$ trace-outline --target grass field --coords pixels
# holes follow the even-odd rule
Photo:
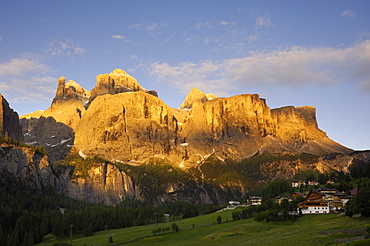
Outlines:
[[[234,210],[200,216],[182,220],[175,221],[181,230],[177,233],[171,233],[163,235],[152,236],[152,230],[156,228],[156,225],[139,226],[128,228],[98,232],[89,237],[84,237],[77,235],[73,240],[72,245],[80,246],[87,245],[159,245],[163,246],[168,245],[274,245],[334,245],[334,239],[358,236],[339,233],[330,235],[321,235],[317,232],[324,230],[329,230],[333,231],[364,227],[370,227],[370,218],[350,218],[344,215],[329,214],[317,215],[306,215],[300,218],[295,222],[255,222],[252,218],[243,220],[233,221],[231,216]],[[53,236],[48,236],[43,243],[37,245],[52,245],[57,242],[70,242],[70,238],[60,238],[51,240]],[[370,238],[351,244],[352,245],[370,245]],[[173,222],[159,223],[157,226],[162,228],[171,226]],[[222,218],[222,224],[217,224],[216,219],[219,214]],[[115,243],[108,243],[109,235],[111,235]]]

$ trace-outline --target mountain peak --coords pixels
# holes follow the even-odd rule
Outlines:
[[[210,93],[205,93],[198,89],[199,88],[194,87],[189,94],[188,94],[180,108],[181,109],[191,109],[195,103],[203,103],[210,100],[218,98],[218,97]]]
[[[2,94],[0,94],[0,136],[3,137],[9,137],[16,140],[23,141],[22,129],[19,122],[19,118],[18,113],[13,110],[9,105],[8,101],[4,98]]]
[[[158,96],[156,91],[147,90],[139,84],[137,80],[132,76],[123,70],[116,68],[111,73],[107,74],[101,74],[96,77],[96,84],[95,88],[91,91],[90,103],[97,97],[102,95],[109,94],[116,94],[126,92],[131,92],[142,91],[153,95]]]
[[[90,91],[88,91],[81,87],[79,84],[74,81],[70,80],[66,83],[65,84],[66,78],[62,75],[58,80],[58,87],[56,93],[56,95],[53,100],[53,104],[57,102],[58,101],[67,101],[71,99],[75,99],[83,101],[88,101],[88,100],[90,96]]]
[[[127,72],[121,69],[117,68],[115,69],[109,74],[110,76],[113,75],[125,75],[126,74],[127,76]]]

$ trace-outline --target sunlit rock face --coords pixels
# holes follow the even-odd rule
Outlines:
[[[157,92],[147,90],[140,85],[135,78],[131,76],[124,71],[120,69],[114,69],[112,73],[106,74],[101,74],[96,77],[96,87],[92,90],[91,94],[90,103],[97,97],[101,95],[110,94],[116,94],[126,92],[130,92],[143,91],[153,95],[157,97]]]
[[[271,110],[271,111],[276,127],[276,136],[283,142],[292,148],[292,147],[302,152],[311,153],[319,155],[336,152],[339,153],[349,153],[350,150],[335,142],[328,138],[325,132],[319,129],[316,118],[316,109],[311,106],[297,107],[290,106]]]
[[[71,80],[65,83],[65,77],[61,77],[58,81],[58,85],[55,97],[54,98],[50,107],[42,114],[45,118],[49,117],[53,117],[56,121],[64,124],[74,129],[75,129],[80,119],[86,110],[85,108],[90,97],[90,92],[84,89],[77,83]]]
[[[315,108],[310,106],[302,107],[287,107],[270,110],[265,100],[256,95],[247,94],[235,96],[228,98],[221,98],[193,89],[179,110],[170,108],[158,98],[142,91],[100,96],[93,101],[84,115],[76,129],[75,142],[76,147],[86,156],[100,155],[110,160],[125,162],[133,162],[146,163],[150,158],[157,157],[168,158],[176,165],[183,167],[192,167],[212,154],[223,160],[227,158],[239,160],[249,157],[258,153],[284,153],[297,154],[303,152],[320,155],[333,152],[348,153],[350,150],[329,139],[324,132],[319,129],[316,121]]]
[[[19,122],[19,118],[18,113],[9,107],[9,104],[7,100],[0,94],[0,136],[3,137],[9,137],[15,140],[24,141],[23,137],[22,130],[21,126]]]
[[[91,93],[70,79],[67,83],[65,77],[59,78],[56,94],[50,107],[40,114],[42,120],[29,116],[21,120],[24,130],[23,134],[27,143],[41,144],[51,152],[50,160],[57,160],[64,157],[74,144],[83,156],[91,156],[98,155],[113,161],[146,163],[152,157],[168,158],[175,165],[185,168],[194,166],[212,154],[221,160],[228,159],[240,160],[260,153],[286,153],[295,154],[305,152],[320,155],[333,152],[346,153],[350,150],[332,141],[318,128],[314,108],[310,106],[300,107],[285,107],[271,110],[267,105],[265,100],[256,95],[246,94],[225,98],[219,98],[213,94],[205,93],[196,88],[192,89],[179,109],[171,108],[158,98],[155,91],[146,90],[131,76],[121,69],[116,69],[108,74],[101,74],[96,77],[96,85]]]
[[[102,155],[110,160],[131,161],[143,161],[155,155],[171,155],[176,151],[178,130],[177,119],[175,116],[175,111],[162,102],[159,98],[147,93],[141,91],[137,92],[123,93],[112,95],[109,94],[97,97],[91,104],[76,129],[75,146],[87,156],[96,155]]]
[[[34,180],[32,185],[39,188],[41,184],[52,184],[61,192],[71,197],[91,202],[113,205],[127,198],[133,198],[158,204],[168,201],[180,201],[222,204],[228,201],[245,195],[251,188],[243,176],[234,177],[216,185],[206,184],[209,179],[202,168],[205,163],[210,163],[217,169],[228,164],[225,160],[237,161],[265,153],[269,153],[278,155],[308,153],[319,155],[312,164],[300,161],[278,160],[262,163],[255,171],[260,175],[253,181],[262,182],[279,178],[291,178],[301,170],[316,170],[323,172],[332,170],[345,171],[359,158],[367,163],[370,159],[368,153],[347,154],[352,151],[329,139],[325,133],[319,129],[316,119],[316,109],[310,106],[270,109],[265,100],[254,94],[246,94],[223,98],[203,92],[196,88],[192,89],[179,109],[171,108],[158,98],[156,92],[146,90],[131,76],[117,68],[113,73],[98,75],[96,85],[91,93],[73,81],[67,81],[63,76],[59,79],[56,94],[51,105],[47,110],[23,116],[21,120],[25,142],[44,146],[48,152],[48,158],[37,154],[29,158],[24,150],[0,149],[3,159],[0,164],[22,179]],[[162,184],[163,192],[154,198],[150,193],[150,188],[145,188],[120,167],[121,163],[139,165],[155,163],[158,159],[173,166],[183,168],[184,174],[194,172],[187,179]],[[72,166],[65,166],[54,175],[53,165],[67,156],[79,154],[82,158],[100,156],[112,163],[105,161],[88,169],[85,173],[74,172]],[[335,153],[333,158],[325,157],[329,153]],[[35,166],[30,165],[30,158],[34,159]],[[194,171],[199,171],[199,178]],[[23,175],[32,172],[31,176]],[[22,161],[14,162],[17,158]]]
[[[46,111],[38,111],[21,117],[20,121],[23,129],[24,140],[28,144],[39,145],[44,147],[48,152],[50,161],[52,162],[63,159],[66,156],[73,145],[74,139],[74,131],[86,110],[86,106],[90,96],[90,92],[81,87],[79,84],[71,80],[66,83],[66,77],[60,77],[56,93],[51,105]]]
[[[205,93],[201,91],[197,88],[193,88],[190,93],[189,93],[180,107],[180,109],[191,109],[193,105],[194,104],[198,102],[204,103],[205,102],[214,99],[218,98],[218,97],[214,95],[209,93]]]

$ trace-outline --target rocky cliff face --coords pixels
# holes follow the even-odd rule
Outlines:
[[[180,109],[192,109],[193,105],[194,104],[199,103],[203,103],[210,100],[218,98],[218,97],[214,95],[209,93],[205,93],[196,88],[193,88],[190,93],[189,93],[180,107]]]
[[[158,98],[150,94],[143,92],[131,92],[112,95],[109,94],[97,97],[89,107],[76,130],[75,145],[82,155],[90,156],[95,155],[103,156],[109,160],[114,160],[126,162],[147,160],[156,155],[170,155],[177,150],[173,147],[177,145],[177,135],[178,129],[177,120],[171,108],[166,105]]]
[[[202,93],[198,89],[194,89],[184,102],[182,110],[173,109],[169,107],[158,98],[144,92],[135,92],[98,96],[89,107],[76,130],[75,146],[86,156],[99,155],[111,160],[126,162],[139,162],[144,163],[154,157],[165,157],[171,159],[175,165],[182,167],[192,167],[212,154],[221,159],[228,159],[240,160],[259,153],[285,153],[298,154],[304,152],[319,155],[333,152],[346,153],[352,151],[329,139],[325,133],[319,129],[316,121],[315,108],[309,106],[303,107],[287,107],[270,110],[265,100],[256,95],[245,94],[227,98],[219,98]]]
[[[9,107],[9,104],[5,98],[0,94],[0,136],[3,137],[9,137],[15,140],[23,141],[24,140],[21,126],[19,122],[19,118],[18,114]]]
[[[42,113],[42,116],[46,118],[51,117],[56,121],[62,123],[71,128],[74,129],[77,127],[79,121],[85,112],[86,110],[86,106],[90,97],[90,92],[84,89],[78,84],[70,79],[66,84],[65,81],[65,77],[61,77],[58,81],[58,85],[55,97],[54,98],[50,107]]]
[[[130,92],[143,91],[147,93],[151,94],[155,96],[158,96],[156,91],[144,89],[136,80],[136,79],[128,74],[124,71],[120,69],[116,69],[109,74],[101,74],[96,77],[96,87],[92,90],[91,94],[90,103],[97,97],[101,95],[110,94],[116,94],[126,92]]]
[[[44,147],[48,151],[50,161],[54,162],[65,158],[73,145],[74,139],[74,131],[86,110],[86,106],[90,97],[90,92],[86,90],[74,81],[70,80],[66,83],[66,77],[60,77],[56,93],[51,105],[46,111],[38,111],[21,117],[20,122],[22,126],[23,130],[24,139],[27,144],[39,145]]]
[[[0,173],[7,172],[15,176],[19,180],[26,182],[29,186],[39,191],[41,191],[43,185],[50,184],[54,183],[55,180],[47,158],[45,155],[38,152],[33,149],[25,147],[17,147],[12,145],[4,144],[0,144]]]
[[[222,99],[194,88],[179,109],[171,108],[158,98],[156,92],[146,90],[131,76],[117,68],[113,73],[98,75],[96,86],[90,93],[73,81],[66,83],[64,76],[59,79],[56,95],[50,108],[37,115],[29,115],[21,119],[26,143],[43,145],[49,153],[50,168],[60,160],[64,159],[72,151],[84,158],[99,156],[109,160],[89,168],[82,176],[72,166],[57,171],[58,177],[49,178],[57,189],[72,197],[97,203],[114,204],[128,197],[144,200],[153,199],[153,203],[177,200],[193,202],[197,201],[219,203],[242,196],[256,183],[277,178],[293,178],[299,171],[310,170],[326,171],[331,170],[345,171],[358,160],[367,163],[368,154],[359,154],[355,157],[349,154],[351,150],[331,140],[318,126],[316,119],[316,109],[310,106],[270,109],[264,100],[257,95],[245,94]],[[162,184],[154,199],[150,184],[143,185],[146,181],[129,173],[127,167],[151,165],[153,160],[161,160],[175,168],[180,168],[187,178],[175,180]],[[270,160],[257,165],[242,161],[265,154],[274,156],[288,155],[293,156],[306,153],[317,156],[315,160],[310,162],[304,161],[297,157],[293,160]],[[331,153],[341,153],[333,159],[324,157]],[[223,172],[214,177],[219,170],[233,170],[228,173]],[[139,175],[149,175],[145,172]]]

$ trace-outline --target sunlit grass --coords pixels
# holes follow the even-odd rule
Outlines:
[[[306,215],[300,218],[295,222],[255,222],[252,218],[236,221],[232,221],[232,211],[225,211],[223,212],[210,214],[182,220],[175,221],[180,228],[180,232],[156,236],[152,237],[152,230],[156,228],[156,225],[149,225],[113,230],[98,232],[90,237],[75,237],[72,244],[77,246],[90,245],[113,245],[108,243],[109,235],[112,235],[115,244],[136,240],[123,245],[232,245],[334,245],[334,239],[354,236],[340,233],[329,235],[321,235],[317,233],[322,230],[339,230],[363,227],[370,227],[370,218],[350,218],[343,215],[330,214],[322,215]],[[48,240],[39,245],[51,245],[58,241],[68,241],[70,238],[63,238],[50,241]],[[157,227],[170,227],[174,222],[159,223]],[[221,224],[217,224],[216,219],[218,215],[221,215],[223,220]]]

